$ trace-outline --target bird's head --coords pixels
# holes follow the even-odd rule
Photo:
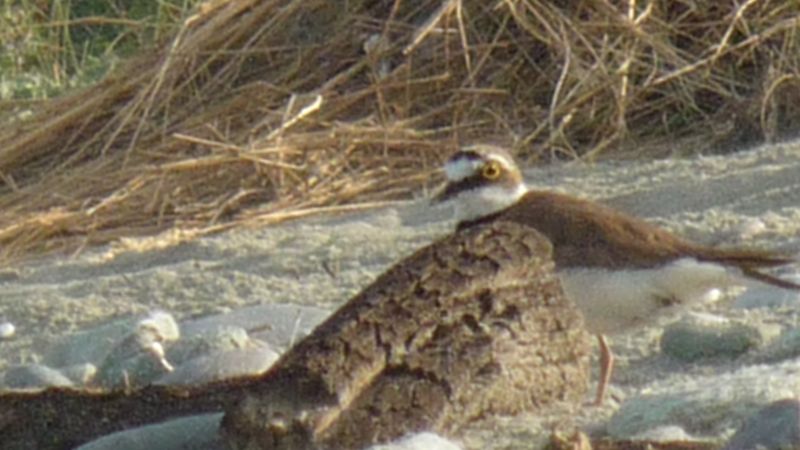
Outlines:
[[[499,212],[519,200],[527,191],[522,175],[512,156],[503,148],[486,145],[477,145],[460,149],[448,159],[444,166],[447,182],[440,192],[434,197],[433,202],[437,203],[452,200],[455,204],[457,221],[475,220]]]

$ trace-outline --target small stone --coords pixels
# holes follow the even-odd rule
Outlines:
[[[179,418],[156,424],[139,427],[107,435],[76,448],[76,450],[147,450],[152,449],[167,450],[200,449],[210,450],[215,449],[221,450],[225,448],[218,435],[219,424],[223,414],[219,413],[208,414]]]
[[[744,220],[735,227],[735,231],[741,240],[749,239],[766,231],[767,229],[766,224],[759,218],[755,217],[751,217]]]
[[[692,436],[685,431],[682,427],[673,425],[665,425],[638,433],[631,437],[631,440],[636,441],[663,442],[674,442],[691,441],[695,440]]]
[[[735,308],[744,309],[791,307],[797,307],[800,303],[800,291],[785,289],[769,285],[759,284],[749,288],[735,299],[732,306]],[[781,276],[781,278],[794,283],[800,283],[800,275],[795,274]]]
[[[795,358],[800,355],[800,328],[792,328],[784,332],[762,352],[760,360],[763,362],[775,362]]]
[[[57,370],[47,366],[36,364],[28,364],[26,365],[13,366],[4,373],[3,380],[3,385],[8,388],[15,389],[42,389],[50,387],[64,387],[73,386],[72,381]]]
[[[770,404],[749,418],[745,422],[729,440],[722,450],[745,450],[758,449],[771,450],[800,448],[800,400],[792,398],[777,401]]]
[[[59,369],[60,372],[71,380],[76,386],[84,386],[89,384],[94,378],[97,372],[97,368],[95,365],[88,363],[83,363],[65,367]]]
[[[705,376],[695,376],[690,379],[681,376],[679,380],[661,380],[650,389],[645,388],[641,394],[628,398],[612,416],[606,427],[609,436],[616,440],[626,440],[659,427],[672,426],[680,427],[692,436],[714,436],[738,427],[742,421],[771,402],[793,396],[800,391],[800,377],[796,376],[800,368],[800,360],[791,361],[770,365],[757,365],[741,367],[732,372],[715,373]]]
[[[120,346],[127,346],[132,354],[141,353],[152,341],[171,342],[177,339],[179,335],[178,325],[170,313],[160,311],[156,311],[144,317],[132,317],[114,321],[88,330],[82,331],[60,338],[48,348],[42,362],[53,367],[62,367],[85,363],[99,365],[115,352],[119,358]]]
[[[154,311],[142,319],[136,324],[134,332],[138,335],[140,340],[148,342],[154,341],[159,342],[167,342],[179,340],[180,335],[180,331],[177,323],[171,314],[163,311]]]
[[[99,365],[95,380],[99,385],[107,388],[132,387],[148,384],[158,377],[175,369],[165,356],[164,344],[177,340],[180,334],[178,326],[174,319],[169,313],[158,311],[152,313],[136,322],[126,337],[118,341],[116,345]]]
[[[693,362],[703,359],[723,357],[732,359],[762,344],[763,338],[758,328],[712,316],[691,315],[688,318],[670,325],[663,332],[660,343],[662,353],[685,362]]]
[[[230,350],[217,352],[190,360],[178,366],[174,370],[155,381],[156,384],[175,385],[201,385],[215,381],[244,376],[254,376],[265,372],[278,358],[278,354],[267,347]]]
[[[427,432],[423,432],[410,435],[384,445],[371,446],[366,450],[462,450],[462,447],[434,433]]]
[[[240,327],[229,325],[221,325],[208,328],[190,335],[187,335],[168,349],[167,354],[168,359],[179,365],[187,361],[214,353],[251,347],[255,346],[254,342],[248,335],[247,331]]]
[[[10,322],[2,322],[0,325],[0,340],[4,340],[12,338],[15,334],[16,329],[14,325]]]
[[[330,315],[330,311],[322,308],[288,304],[265,304],[240,309],[224,314],[206,317],[180,324],[184,337],[191,337],[196,334],[206,333],[210,330],[225,326],[233,326],[243,328],[252,337],[265,341],[276,351],[287,348],[307,335],[320,323]]]

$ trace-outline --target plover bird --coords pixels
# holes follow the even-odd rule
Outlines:
[[[495,220],[513,221],[531,226],[546,236],[552,243],[557,272],[566,293],[584,314],[587,329],[597,336],[601,352],[600,359],[601,369],[596,398],[596,404],[602,403],[613,366],[613,357],[604,335],[617,333],[648,322],[668,312],[697,302],[713,300],[720,296],[720,288],[744,284],[748,279],[788,289],[800,289],[799,285],[758,270],[797,262],[790,257],[759,250],[741,249],[719,249],[690,242],[652,224],[597,203],[562,194],[528,188],[517,165],[510,154],[501,148],[485,145],[479,145],[458,150],[444,165],[448,183],[435,197],[434,202],[453,200],[459,229]]]

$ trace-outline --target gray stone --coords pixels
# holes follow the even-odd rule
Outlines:
[[[203,329],[199,332],[187,335],[169,348],[166,353],[168,360],[174,364],[179,365],[192,359],[223,351],[240,349],[257,346],[248,335],[247,331],[243,328],[231,325],[219,325]]]
[[[178,326],[171,314],[161,311],[155,311],[145,316],[133,317],[114,321],[91,329],[66,336],[55,343],[46,351],[43,359],[44,363],[53,367],[63,367],[86,363],[98,365],[113,353],[119,353],[121,346],[128,345],[132,350],[131,356],[147,345],[154,341],[165,342],[177,340],[179,336]]]
[[[792,398],[777,401],[767,406],[748,419],[744,423],[730,439],[722,450],[750,450],[754,449],[773,450],[796,449],[800,448],[800,400]]]
[[[141,387],[151,383],[156,379],[171,371],[166,367],[153,355],[143,353],[132,357],[117,359],[110,359],[98,367],[97,373],[93,381],[93,385],[109,389],[124,388],[132,388]]]
[[[43,363],[56,367],[62,367],[85,363],[97,363],[105,358],[118,343],[122,339],[129,334],[132,326],[137,322],[138,318],[127,318],[118,320],[93,328],[61,337],[44,352]]]
[[[15,335],[16,329],[13,323],[7,321],[0,323],[0,340],[4,340],[11,339]]]
[[[793,361],[767,366],[750,366],[739,369],[734,372],[688,378],[682,377],[679,385],[673,380],[656,380],[653,388],[643,388],[648,394],[629,399],[617,410],[608,423],[607,430],[612,437],[619,440],[629,439],[653,429],[666,426],[676,426],[697,437],[719,435],[738,426],[740,422],[772,401],[794,396],[800,391],[800,361]]]
[[[34,364],[13,366],[4,373],[3,380],[3,385],[8,388],[17,389],[41,389],[49,387],[64,387],[73,386],[72,381],[57,370],[44,365]]]
[[[140,427],[111,434],[92,441],[77,448],[76,450],[183,450],[187,449],[198,450],[224,450],[225,447],[218,437],[219,424],[223,413],[214,413],[176,419],[157,424]]]
[[[691,441],[695,439],[690,435],[681,427],[673,425],[667,425],[665,426],[661,426],[638,433],[630,438],[635,441],[662,442],[668,442]]]
[[[276,350],[285,349],[305,336],[321,322],[330,315],[330,311],[322,308],[287,304],[266,304],[239,309],[225,314],[202,318],[181,324],[184,336],[190,336],[203,333],[207,330],[225,326],[235,326],[243,328],[253,337],[263,340]]]
[[[97,373],[97,368],[95,365],[89,363],[79,364],[58,369],[77,386],[83,386],[91,383],[96,375]]]
[[[775,362],[795,358],[800,356],[800,328],[792,328],[785,331],[761,352],[759,360],[763,362]]]
[[[174,371],[168,373],[156,380],[154,384],[177,385],[197,385],[230,378],[249,375],[257,375],[266,371],[278,358],[278,354],[265,346],[261,347],[219,351],[187,361],[176,367]]]
[[[410,435],[384,445],[371,446],[366,450],[462,450],[462,447],[434,433],[427,432],[423,432]]]
[[[127,388],[145,385],[167,372],[175,369],[166,358],[164,345],[178,339],[179,331],[177,324],[169,313],[161,312],[155,312],[137,321],[126,336],[118,342],[99,365],[95,380],[96,384],[108,388],[126,387]]]
[[[726,319],[717,319],[712,316],[693,315],[681,321],[669,325],[663,332],[660,343],[662,353],[686,362],[694,362],[702,359],[713,358],[726,358],[733,359],[760,345],[764,341],[758,328],[743,324],[731,322]]]
[[[735,299],[732,306],[735,308],[746,309],[765,308],[796,307],[800,305],[800,292],[768,285],[758,285],[750,287],[742,294]],[[783,275],[781,278],[800,284],[800,274]]]

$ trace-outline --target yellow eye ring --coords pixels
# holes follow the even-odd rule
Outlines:
[[[489,162],[483,167],[482,171],[482,175],[485,179],[490,180],[494,180],[498,178],[501,174],[502,170],[500,166],[497,162]]]

